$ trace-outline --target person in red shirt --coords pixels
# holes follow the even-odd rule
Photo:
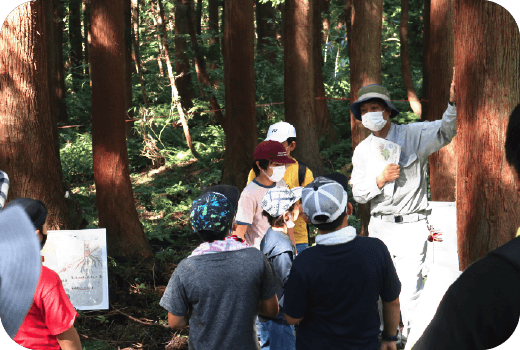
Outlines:
[[[35,292],[33,304],[14,338],[15,342],[26,348],[34,350],[82,350],[80,339],[74,325],[77,313],[65,292],[58,274],[43,265]],[[47,227],[46,223],[47,211],[45,204],[41,201],[27,198],[18,198],[8,203],[6,207],[18,205],[27,213],[36,229],[36,234],[40,241],[42,249],[47,237]]]

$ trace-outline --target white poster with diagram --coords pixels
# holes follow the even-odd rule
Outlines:
[[[44,257],[43,265],[55,271],[61,279],[66,293],[69,297],[74,307],[79,310],[97,310],[109,308],[108,291],[107,253],[106,242],[106,229],[87,229],[85,230],[72,230],[48,231],[48,237],[42,253]]]

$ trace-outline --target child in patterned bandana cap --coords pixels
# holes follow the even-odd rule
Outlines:
[[[288,350],[295,349],[295,343],[294,326],[288,324],[285,319],[283,310],[284,288],[296,254],[296,250],[287,232],[288,228],[292,228],[299,215],[299,206],[298,202],[301,197],[302,188],[298,187],[291,189],[284,187],[275,187],[267,192],[263,197],[261,203],[263,211],[263,215],[267,217],[268,221],[271,226],[267,231],[260,244],[260,249],[271,263],[284,284],[284,286],[277,291],[280,311],[275,318],[259,316],[260,342],[263,349],[275,350],[280,349]]]
[[[174,329],[180,329],[190,324],[190,349],[235,349],[238,345],[242,349],[258,350],[259,346],[256,335],[255,322],[258,313],[270,317],[275,317],[278,313],[278,300],[276,294],[282,283],[272,266],[258,249],[251,247],[237,237],[229,235],[235,214],[239,195],[239,190],[235,186],[218,185],[210,188],[193,202],[190,214],[190,221],[194,230],[204,242],[187,258],[181,261],[173,273],[160,303],[168,312],[168,325]]]

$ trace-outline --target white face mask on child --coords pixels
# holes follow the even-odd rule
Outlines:
[[[276,182],[274,183],[278,182],[283,179],[286,169],[284,165],[280,166],[275,166],[271,167],[273,170],[273,174],[270,176],[267,175],[263,169],[261,169],[264,173],[269,179],[271,181]]]

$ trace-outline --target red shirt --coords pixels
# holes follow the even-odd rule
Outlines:
[[[15,342],[29,349],[36,350],[42,349],[49,350],[61,350],[55,335],[63,333],[73,326],[77,313],[65,292],[61,280],[56,272],[42,265],[41,274],[36,289],[33,303],[28,313],[14,338]]]

